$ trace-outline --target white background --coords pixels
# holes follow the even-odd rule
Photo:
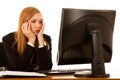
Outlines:
[[[23,8],[28,6],[32,6],[36,7],[42,12],[45,22],[45,29],[44,33],[48,34],[51,36],[52,40],[52,51],[53,65],[53,69],[64,68],[87,68],[91,66],[89,65],[75,65],[69,66],[71,65],[61,66],[57,66],[56,61],[57,52],[58,44],[59,33],[61,17],[61,12],[62,8],[72,8],[89,9],[111,9],[116,10],[116,19],[114,28],[113,41],[113,54],[111,63],[109,63],[105,64],[106,68],[106,72],[109,73],[113,73],[120,74],[120,68],[119,70],[120,64],[120,29],[120,10],[119,6],[120,0],[2,0],[4,1],[0,1],[0,41],[2,41],[2,37],[8,33],[18,30],[17,29],[19,15]]]

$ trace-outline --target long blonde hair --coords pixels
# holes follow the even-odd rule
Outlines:
[[[20,55],[23,53],[25,47],[27,42],[27,38],[25,36],[22,31],[22,24],[26,21],[27,21],[31,18],[37,13],[40,13],[40,11],[34,7],[27,7],[25,8],[24,8],[19,17],[18,28],[18,30],[15,34],[15,39],[18,44],[17,46],[17,50]]]

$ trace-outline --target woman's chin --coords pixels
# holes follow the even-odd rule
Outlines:
[[[33,33],[37,36],[39,34],[37,33]]]

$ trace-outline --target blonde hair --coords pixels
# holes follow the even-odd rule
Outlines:
[[[15,34],[15,39],[17,43],[17,50],[20,55],[23,53],[25,47],[27,42],[27,38],[25,36],[22,31],[22,24],[26,21],[27,21],[31,18],[37,13],[40,13],[40,11],[34,7],[28,7],[24,8],[19,17],[18,28],[18,30]]]

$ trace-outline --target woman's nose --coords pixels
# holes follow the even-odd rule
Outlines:
[[[40,23],[36,23],[36,26],[34,27],[41,27],[41,24]]]

